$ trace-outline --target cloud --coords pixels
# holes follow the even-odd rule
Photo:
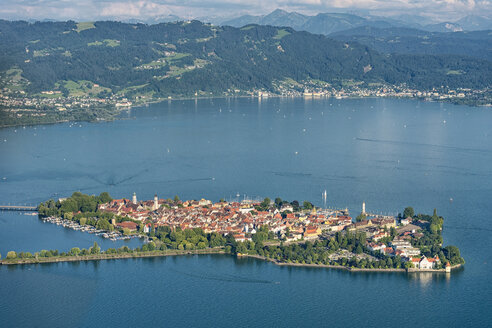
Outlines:
[[[440,20],[455,19],[468,14],[477,14],[488,17],[492,16],[492,0],[348,0],[274,0],[268,1],[258,0],[118,0],[1,0],[0,17],[8,19],[41,19],[50,18],[64,20],[68,19],[81,20],[114,19],[125,19],[132,18],[144,20],[148,18],[170,15],[176,15],[184,18],[203,17],[215,15],[230,16],[238,16],[242,14],[265,14],[277,8],[311,14],[321,12],[339,11],[366,12],[376,15],[409,14],[422,14],[435,17]]]

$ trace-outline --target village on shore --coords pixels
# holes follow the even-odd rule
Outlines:
[[[379,98],[394,98],[417,99],[427,101],[441,101],[459,104],[490,106],[490,89],[486,88],[477,90],[466,88],[451,89],[447,88],[423,90],[412,89],[405,85],[381,85],[370,87],[363,87],[356,83],[353,83],[337,89],[309,81],[306,81],[294,89],[288,82],[276,83],[274,92],[260,89],[246,90],[233,90],[219,94],[211,94],[188,96],[149,97],[145,95],[129,97],[123,94],[115,94],[99,97],[89,93],[75,96],[71,95],[64,96],[59,90],[46,90],[34,95],[28,95],[22,90],[13,91],[6,88],[0,89],[0,110],[4,111],[9,119],[5,126],[13,126],[31,124],[64,122],[71,121],[102,121],[115,119],[120,111],[137,106],[147,105],[151,103],[181,99],[193,99],[215,97],[256,97],[259,101],[271,97],[302,97],[306,99],[331,98],[337,99],[374,97]],[[91,90],[98,90],[100,86],[94,83],[89,83]]]

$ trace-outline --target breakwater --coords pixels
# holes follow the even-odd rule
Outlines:
[[[4,259],[0,261],[1,265],[38,264],[45,263],[74,262],[77,261],[91,261],[104,260],[119,259],[136,258],[157,257],[204,254],[226,254],[223,248],[209,248],[211,249],[197,250],[175,250],[159,251],[139,252],[115,254],[93,254],[81,256],[63,256],[49,257],[27,258]]]

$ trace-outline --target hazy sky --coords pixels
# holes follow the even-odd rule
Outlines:
[[[42,19],[49,18],[61,20],[73,19],[77,21],[105,19],[143,19],[159,16],[175,15],[185,18],[191,18],[213,16],[235,17],[244,14],[266,14],[277,8],[308,14],[315,14],[321,12],[338,12],[369,13],[376,15],[418,14],[432,17],[440,21],[458,19],[465,15],[474,14],[492,18],[492,0],[363,0],[221,0],[0,0],[0,18],[13,19]]]

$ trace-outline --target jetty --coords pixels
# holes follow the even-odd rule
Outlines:
[[[0,211],[27,211],[32,212],[37,210],[37,208],[36,206],[32,206],[14,205],[0,205]]]

